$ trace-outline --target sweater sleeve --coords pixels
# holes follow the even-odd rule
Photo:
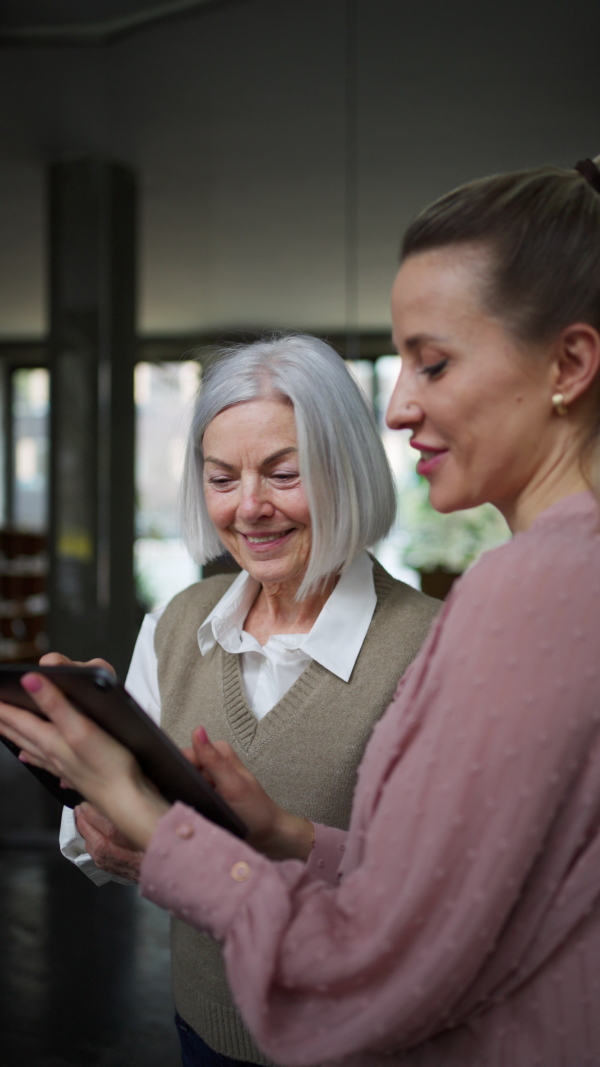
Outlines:
[[[364,1050],[406,1049],[454,1025],[510,984],[511,974],[526,973],[529,961],[543,959],[546,915],[568,929],[589,905],[575,886],[558,919],[552,909],[584,845],[597,839],[600,790],[597,635],[600,630],[600,597],[590,594],[590,560],[600,589],[599,559],[561,543],[553,554],[551,537],[534,558],[524,545],[510,546],[483,560],[461,581],[374,733],[361,767],[340,886],[329,884],[295,861],[274,864],[178,804],[161,822],[142,866],[142,893],[224,942],[228,974],[239,1008],[260,1047],[278,1063],[301,1067]],[[578,803],[576,785],[587,772],[584,803]]]
[[[315,839],[312,851],[306,863],[306,870],[310,876],[337,885],[340,875],[340,868],[346,848],[347,831],[317,823],[315,823]]]

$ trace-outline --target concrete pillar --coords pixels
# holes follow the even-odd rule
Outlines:
[[[134,497],[134,409],[133,374],[135,355],[135,175],[126,167],[101,160],[85,159],[56,162],[49,171],[50,368],[51,374],[50,547],[50,647],[79,660],[101,655],[113,663],[121,677],[127,669],[138,621],[133,584]]]

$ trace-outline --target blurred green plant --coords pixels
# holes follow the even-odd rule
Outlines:
[[[138,559],[134,555],[134,586],[136,601],[145,615],[153,610],[155,598],[153,589],[148,577],[144,572]]]
[[[483,552],[498,546],[510,538],[510,531],[504,519],[492,505],[487,504],[471,509],[445,514],[441,514],[432,508],[428,500],[428,484],[426,479],[415,474],[414,480],[401,489],[399,501],[399,522],[407,537],[402,549],[402,563],[419,571],[434,571],[439,569],[460,575]]]

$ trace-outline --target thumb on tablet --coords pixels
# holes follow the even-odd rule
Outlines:
[[[240,775],[247,777],[250,773],[228,743],[223,741],[211,742],[204,727],[200,725],[192,734],[192,749],[184,752],[197,768],[210,778],[220,793],[235,781],[239,783]]]

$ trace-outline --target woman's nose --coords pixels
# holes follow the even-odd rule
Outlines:
[[[242,489],[240,502],[238,507],[238,511],[245,521],[255,521],[260,518],[267,517],[272,514],[274,509],[269,497],[268,490],[259,482],[261,481],[242,484]]]
[[[392,393],[388,406],[385,419],[387,425],[392,429],[410,429],[423,420],[424,414],[420,404],[410,397],[407,386],[400,375]]]

